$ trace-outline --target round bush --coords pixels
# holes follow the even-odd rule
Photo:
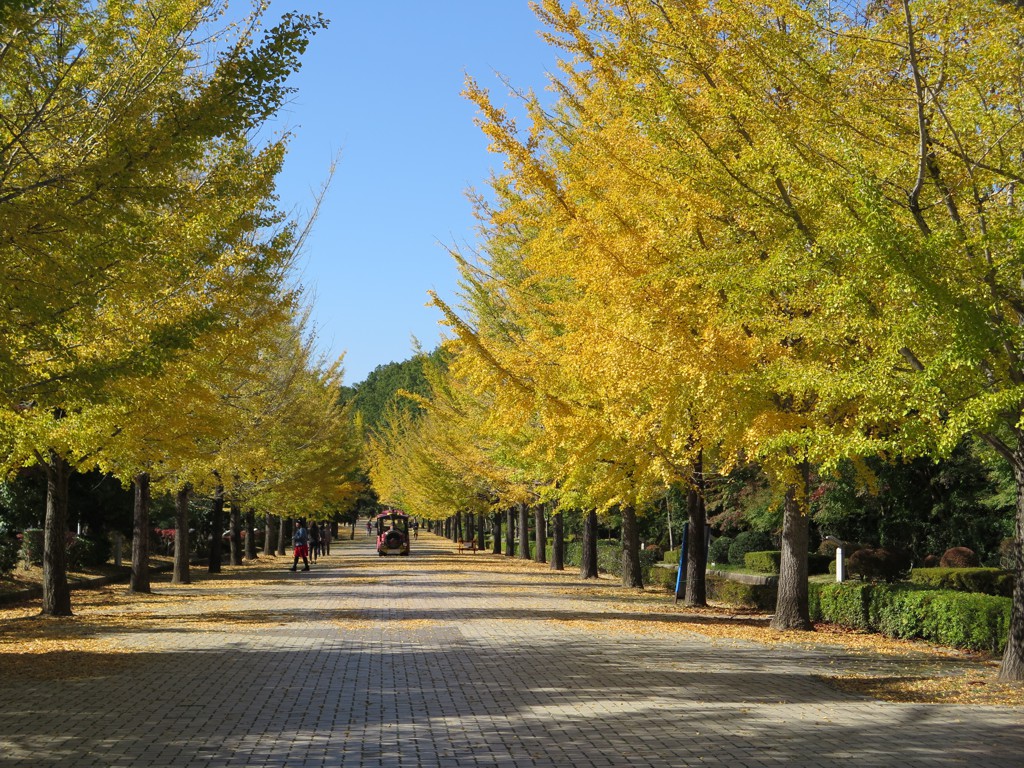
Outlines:
[[[653,564],[654,563],[661,562],[664,556],[664,552],[661,547],[655,544],[651,544],[646,546],[642,552],[644,553],[643,558]]]
[[[0,574],[6,574],[11,572],[18,563],[20,555],[21,544],[15,535],[0,526]]]
[[[962,568],[979,567],[980,563],[979,559],[974,551],[966,547],[955,547],[947,550],[942,556],[939,563],[940,567],[949,568]]]
[[[902,550],[882,548],[864,548],[856,551],[847,558],[846,567],[849,574],[863,580],[876,581],[883,580],[890,583],[897,580],[910,570],[912,563],[912,558],[908,552]]]
[[[928,568],[932,568],[939,567],[940,560],[939,556],[932,554],[928,554],[923,560],[923,567]]]
[[[774,546],[771,537],[766,533],[758,531],[745,531],[738,534],[728,548],[728,558],[730,565],[745,566],[745,557],[748,552],[771,550]]]
[[[708,557],[708,561],[718,564],[724,564],[729,562],[729,549],[734,540],[731,536],[720,536],[712,541],[709,548]]]
[[[22,553],[25,561],[32,565],[41,566],[43,562],[44,542],[44,533],[43,529],[35,528],[24,530],[22,540]]]
[[[112,553],[112,544],[106,537],[76,536],[68,546],[68,567],[72,569],[89,568],[95,568],[106,564]]]

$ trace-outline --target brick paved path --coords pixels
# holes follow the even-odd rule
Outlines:
[[[487,554],[453,556],[447,542],[422,534],[411,558],[377,558],[363,532],[308,574],[269,570],[232,584],[231,577],[182,588],[157,583],[159,595],[191,594],[194,600],[165,598],[164,615],[179,619],[164,629],[152,620],[103,635],[131,653],[96,659],[80,676],[59,681],[0,678],[0,766],[330,766],[392,768],[411,766],[837,766],[1024,766],[1024,713],[1020,709],[886,704],[837,692],[813,676],[853,665],[885,665],[893,662],[855,654],[839,659],[812,649],[711,640],[699,634],[658,631],[659,622],[678,621],[678,616],[658,613],[635,625],[612,625],[621,605],[582,586],[573,575],[526,570]],[[179,614],[197,618],[192,630]]]

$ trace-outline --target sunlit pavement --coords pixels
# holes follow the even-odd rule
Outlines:
[[[887,704],[838,692],[814,676],[846,664],[885,665],[885,658],[837,658],[812,649],[715,640],[687,632],[659,632],[657,624],[671,616],[651,616],[647,627],[615,625],[616,598],[592,593],[572,573],[552,573],[486,554],[455,554],[449,542],[421,533],[410,558],[377,557],[364,528],[306,573],[276,569],[187,587],[154,584],[165,616],[194,617],[195,621],[93,630],[122,652],[82,656],[83,671],[71,679],[0,678],[0,766],[334,766],[380,768],[415,766],[929,766],[1024,766],[1024,711],[1010,708]]]

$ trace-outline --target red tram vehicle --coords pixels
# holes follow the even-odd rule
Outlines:
[[[389,554],[397,554],[403,556],[408,556],[410,552],[409,516],[400,511],[388,509],[376,516],[377,548],[379,556],[385,556]]]

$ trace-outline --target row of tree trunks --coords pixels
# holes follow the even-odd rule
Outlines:
[[[551,570],[561,571],[564,570],[564,527],[562,514],[559,510],[552,515],[552,555],[550,563]]]
[[[688,526],[686,587],[685,591],[684,604],[691,607],[706,607],[707,530],[702,457],[701,450],[693,467],[693,476],[687,495]]]
[[[151,593],[149,574],[149,548],[150,478],[147,472],[136,474],[133,481],[135,491],[134,502],[133,525],[132,560],[130,580],[130,591],[138,593]]]
[[[641,589],[644,587],[639,551],[639,529],[635,509],[631,506],[621,507],[622,525],[622,586]]]
[[[1024,680],[1024,432],[1018,430],[1017,449],[1014,453],[1011,463],[1015,478],[1016,498],[1015,532],[1013,553],[1014,563],[1014,588],[1012,596],[1010,625],[1008,639],[998,676],[1001,681],[1012,682]]]
[[[57,451],[50,449],[45,466],[47,481],[46,510],[44,528],[43,577],[43,595],[42,614],[54,616],[72,616],[69,584],[67,578],[66,544],[67,524],[68,487],[70,466]]]
[[[230,531],[229,538],[230,547],[229,551],[230,555],[229,560],[231,566],[241,566],[243,562],[242,530],[241,511],[238,502],[232,502],[230,506],[229,527]]]
[[[509,507],[506,512],[505,556],[510,557],[515,557],[515,533],[514,529],[515,525],[515,516],[513,508]]]
[[[585,515],[582,547],[581,566],[581,578],[586,579],[598,579],[597,527],[597,514],[595,510],[591,510]]]
[[[255,510],[250,506],[245,513],[245,543],[244,545],[245,559],[249,561],[253,561],[257,559],[256,548],[256,537]]]
[[[534,560],[539,563],[547,563],[547,558],[546,551],[547,547],[546,534],[546,524],[543,505],[537,505],[534,509],[535,537],[535,551]]]
[[[809,618],[807,561],[808,557],[809,517],[804,512],[805,499],[809,470],[805,462],[800,468],[802,488],[793,485],[788,489],[785,497],[780,569],[776,609],[770,627],[780,630],[812,630],[813,626]]]
[[[276,535],[275,524],[276,516],[269,513],[265,514],[264,535],[264,546],[263,551],[265,555],[272,557],[276,555],[276,542],[275,533]]]
[[[189,507],[190,487],[186,485],[177,492],[175,498],[176,527],[175,534],[174,564],[172,578],[172,584],[191,584],[189,564],[190,542],[188,511]]]
[[[214,494],[210,521],[211,531],[208,541],[208,573],[220,573],[222,568],[222,533],[224,525],[224,487],[218,483]]]
[[[530,560],[531,558],[529,530],[529,509],[528,505],[522,503],[517,505],[518,511],[519,554],[519,559]]]

